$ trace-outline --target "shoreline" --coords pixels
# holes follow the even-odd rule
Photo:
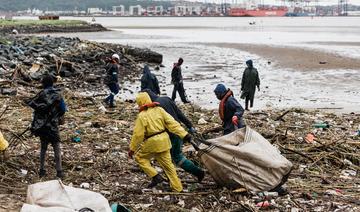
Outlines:
[[[13,21],[0,21],[0,34],[13,34],[13,30],[16,30],[20,34],[31,34],[54,33],[67,33],[88,32],[93,32],[110,31],[106,28],[99,24],[91,24],[84,21],[59,20],[15,20]]]
[[[337,54],[319,50],[315,49],[310,49],[297,47],[285,46],[279,46],[256,44],[227,43],[226,43],[196,43],[198,44],[209,45],[217,47],[226,48],[231,48],[248,52],[252,54],[255,54],[267,59],[269,62],[274,63],[276,67],[288,69],[292,69],[296,71],[317,71],[333,69],[339,69],[360,70],[360,59],[343,56]]]

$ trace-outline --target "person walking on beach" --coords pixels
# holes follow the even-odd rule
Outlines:
[[[246,61],[247,68],[245,69],[242,77],[241,88],[242,93],[241,96],[242,99],[245,99],[245,110],[249,110],[249,101],[250,103],[250,108],[254,107],[253,106],[256,87],[258,88],[258,91],[260,91],[260,82],[259,75],[257,69],[253,67],[253,61],[251,60],[247,60],[249,61]]]
[[[110,93],[109,96],[103,101],[112,108],[115,107],[114,100],[115,96],[119,93],[119,89],[120,89],[118,82],[119,68],[119,64],[120,58],[118,54],[113,54],[110,62],[106,67],[106,76],[104,82],[109,88],[110,89]]]
[[[149,65],[145,65],[143,71],[143,75],[141,79],[141,90],[149,89],[157,95],[160,95],[160,90],[158,80],[154,74],[152,74],[148,66]]]
[[[128,154],[131,159],[135,155],[135,160],[141,168],[152,180],[148,187],[151,188],[164,181],[163,177],[152,167],[151,162],[152,158],[156,160],[164,171],[170,182],[170,185],[173,190],[177,192],[181,192],[183,188],[180,180],[177,175],[175,167],[171,160],[171,153],[170,155],[171,144],[169,136],[167,132],[170,132],[175,134],[185,141],[191,142],[191,135],[182,128],[180,124],[163,109],[164,108],[159,107],[159,103],[155,102],[152,102],[149,96],[146,92],[141,92],[136,96],[136,101],[139,107],[139,113],[136,120],[130,144],[130,149]]]
[[[229,89],[228,89],[222,84],[218,84],[215,89],[214,92],[216,96],[219,100],[221,100],[219,104],[219,113],[220,117],[223,122],[223,134],[225,135],[230,133],[236,130],[237,129],[245,127],[245,124],[243,120],[244,109],[243,108],[233,96],[233,92]]]
[[[33,119],[30,129],[32,133],[36,136],[40,137],[41,144],[39,176],[42,177],[46,175],[45,166],[45,158],[47,149],[49,144],[51,144],[54,150],[56,169],[57,173],[56,177],[63,178],[64,176],[61,163],[61,159],[60,138],[58,126],[63,123],[63,117],[66,111],[66,105],[64,100],[59,89],[53,87],[54,77],[50,75],[47,75],[42,78],[42,82],[43,90],[33,98],[24,102],[34,110]]]
[[[169,133],[170,138],[172,147],[171,148],[171,155],[173,162],[187,172],[197,177],[198,181],[201,182],[205,176],[205,172],[197,166],[190,160],[185,157],[182,151],[183,141],[180,137],[172,133]],[[143,92],[147,92],[153,102],[158,102],[163,109],[174,118],[177,122],[182,123],[188,128],[190,133],[196,133],[196,129],[193,126],[191,122],[176,105],[174,101],[170,98],[166,96],[158,96],[149,89],[145,89]]]
[[[172,79],[171,81],[174,86],[172,94],[172,100],[175,101],[176,97],[176,93],[178,92],[183,103],[191,103],[187,100],[183,83],[183,80],[181,66],[183,63],[183,59],[181,58],[179,58],[177,63],[174,64],[171,75]]]

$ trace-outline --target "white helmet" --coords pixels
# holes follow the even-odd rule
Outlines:
[[[118,59],[116,60],[120,61],[120,56],[117,54],[113,54],[112,57],[112,59]]]

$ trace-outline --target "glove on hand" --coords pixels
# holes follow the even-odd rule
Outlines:
[[[189,130],[190,134],[191,132],[192,134],[197,132],[197,130],[193,127],[192,126]]]
[[[183,139],[184,142],[190,142],[192,138],[190,134],[188,133]]]
[[[233,116],[232,119],[232,121],[233,125],[238,126],[238,117],[237,116]]]
[[[131,158],[132,160],[134,153],[134,151],[130,150],[129,150],[128,154],[129,158]]]

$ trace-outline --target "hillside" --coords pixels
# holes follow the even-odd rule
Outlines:
[[[171,5],[170,1],[163,1],[141,0],[137,1],[131,0],[60,0],[62,1],[54,0],[49,0],[45,1],[41,0],[0,0],[0,11],[17,11],[26,10],[29,8],[36,8],[42,10],[86,10],[91,7],[98,7],[106,10],[111,8],[116,5],[125,5],[126,9],[131,5],[136,5],[138,4],[143,6],[158,5],[160,4],[166,7]]]

